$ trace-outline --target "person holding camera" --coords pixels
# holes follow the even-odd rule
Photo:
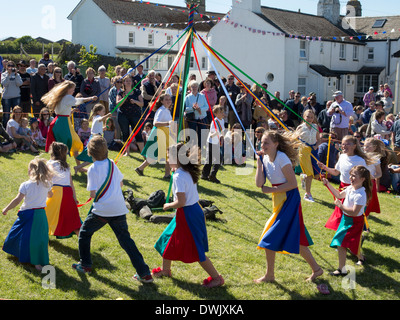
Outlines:
[[[20,104],[21,97],[20,88],[23,82],[21,76],[18,74],[15,63],[13,61],[9,61],[6,66],[6,70],[1,76],[1,84],[3,88],[2,101],[3,111],[3,115],[2,122],[4,127],[6,127],[7,123],[10,118],[10,113],[12,109],[16,106]]]
[[[335,101],[333,102],[328,110],[328,115],[331,116],[331,126],[330,124],[331,129],[336,135],[338,140],[342,140],[344,136],[348,135],[348,131],[350,116],[352,116],[354,112],[353,109],[353,105],[349,102],[345,100],[341,91],[336,91],[333,96]]]

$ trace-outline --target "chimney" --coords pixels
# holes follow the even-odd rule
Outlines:
[[[354,1],[348,1],[346,7],[346,16],[354,17],[361,17],[362,15],[362,9],[360,1],[356,0],[357,1],[352,0]]]
[[[261,0],[232,0],[232,7],[234,8],[238,8],[256,13],[261,13]]]
[[[319,0],[317,10],[317,15],[325,18],[331,22],[332,23],[336,25],[339,23],[340,19],[340,4],[339,0]]]
[[[197,7],[197,11],[201,14],[205,14],[206,12],[206,0],[201,0],[201,4],[200,2],[198,9]]]

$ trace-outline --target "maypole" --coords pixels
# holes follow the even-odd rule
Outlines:
[[[199,0],[185,0],[186,4],[189,9],[188,26],[189,37],[188,42],[186,47],[185,60],[183,71],[183,84],[182,97],[186,97],[188,82],[191,53],[193,40],[193,34],[194,16],[195,10],[199,5],[201,1]],[[179,140],[179,135],[182,129],[183,121],[184,106],[185,102],[182,98],[180,102],[181,103],[180,108],[181,112],[177,136]]]

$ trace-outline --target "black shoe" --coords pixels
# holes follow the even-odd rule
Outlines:
[[[138,168],[136,168],[135,171],[139,176],[143,176],[144,175],[142,170],[141,170]]]
[[[214,176],[210,176],[208,179],[209,181],[219,184],[221,183],[220,180],[219,180]]]
[[[204,180],[208,180],[210,179],[206,176],[201,175],[201,179]]]

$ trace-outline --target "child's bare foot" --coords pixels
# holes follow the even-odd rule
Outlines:
[[[321,268],[317,269],[319,270],[313,271],[312,275],[308,278],[305,280],[309,282],[316,280],[315,279],[323,274],[323,269]]]
[[[264,276],[258,279],[253,280],[254,283],[259,284],[265,282],[263,283],[267,283],[274,282],[275,280],[274,276]]]

